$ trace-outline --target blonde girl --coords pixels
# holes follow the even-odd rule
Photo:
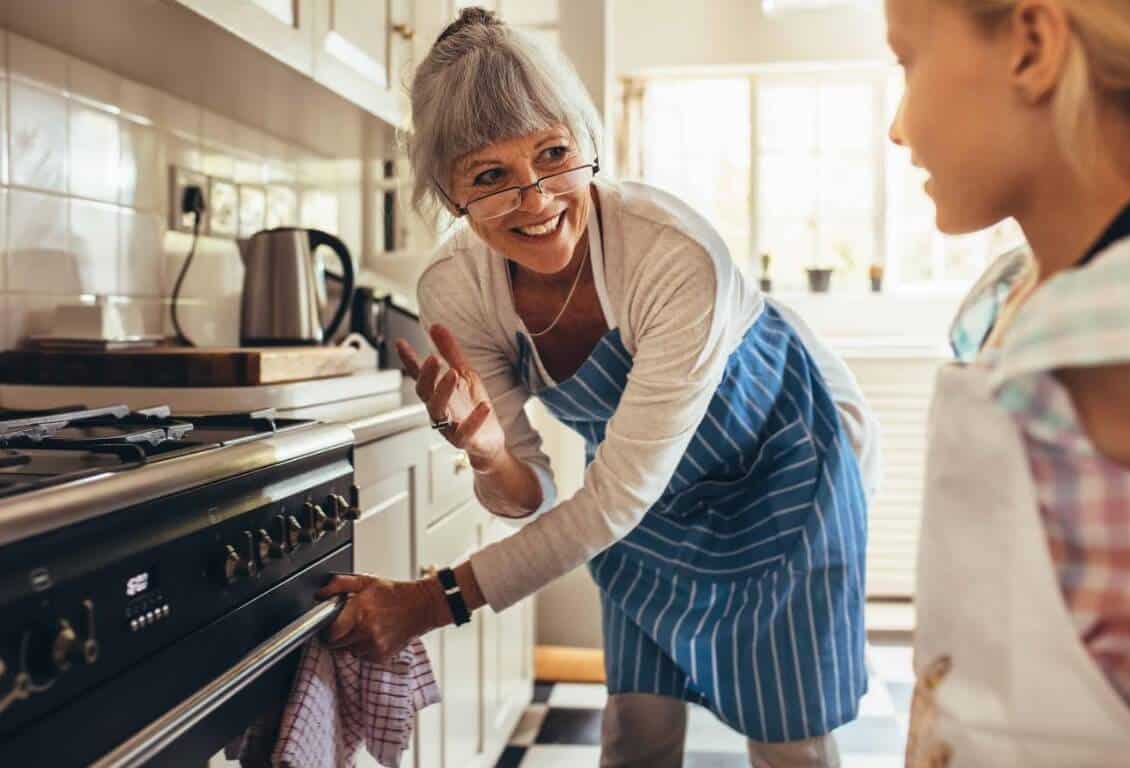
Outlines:
[[[916,689],[907,759],[910,766],[1130,766],[1130,148],[1130,2],[1126,0],[887,0],[889,41],[906,73],[906,92],[890,134],[931,176],[926,188],[936,203],[938,227],[949,234],[976,231],[1013,216],[1025,232],[1031,251],[997,263],[979,283],[954,325],[964,361],[942,371],[933,408],[918,589],[919,623],[915,647]]]

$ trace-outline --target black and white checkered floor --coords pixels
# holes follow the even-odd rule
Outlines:
[[[534,702],[527,710],[496,768],[580,768],[598,765],[601,722],[606,693],[603,685],[537,683]],[[910,648],[904,645],[871,645],[868,650],[869,691],[862,703],[858,719],[835,732],[844,768],[902,768],[913,680]],[[692,705],[689,713],[684,768],[748,768],[744,738],[721,723],[709,711]]]

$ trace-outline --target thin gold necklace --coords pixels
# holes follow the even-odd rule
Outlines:
[[[576,274],[572,285],[567,295],[561,308],[549,325],[540,331],[530,331],[531,338],[537,338],[545,335],[555,328],[567,309],[578,286],[588,258],[589,248],[586,246],[586,250],[582,258],[582,262]]]

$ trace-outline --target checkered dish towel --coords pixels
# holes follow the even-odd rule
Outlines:
[[[275,730],[270,723],[261,721],[250,727],[238,753],[242,765],[248,768],[268,765],[272,768],[354,768],[358,749],[363,746],[383,767],[399,768],[401,755],[409,745],[416,712],[440,700],[440,693],[426,650],[418,637],[393,658],[379,664],[361,659],[349,651],[330,651],[317,637],[306,644],[290,695],[282,712],[272,750],[269,745]]]

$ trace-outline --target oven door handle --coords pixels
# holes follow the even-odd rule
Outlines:
[[[252,682],[274,664],[309,639],[334,618],[344,604],[344,599],[339,597],[319,604],[256,647],[237,663],[216,679],[94,763],[90,768],[129,768],[143,765]]]

